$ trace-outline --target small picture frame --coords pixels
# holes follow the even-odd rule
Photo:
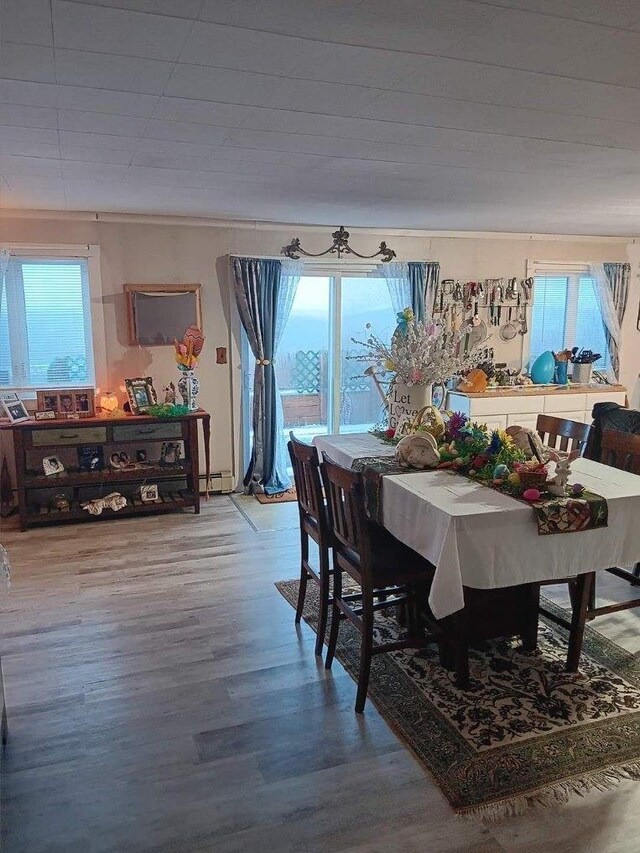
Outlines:
[[[36,411],[34,414],[35,419],[38,421],[54,419],[56,418],[56,412],[51,410],[47,410],[45,411]]]
[[[161,450],[160,463],[161,466],[171,466],[176,465],[180,462],[181,454],[181,445],[179,441],[175,442],[163,442]]]
[[[129,454],[125,451],[115,451],[110,454],[109,463],[111,468],[117,470],[123,470],[131,467],[131,464]]]
[[[125,379],[125,385],[127,392],[130,407],[133,414],[143,414],[151,406],[157,404],[157,395],[153,385],[152,377],[140,377],[131,379]]]
[[[12,423],[20,423],[31,418],[23,403],[15,392],[2,392],[0,395],[0,400],[5,413]]]
[[[158,486],[155,484],[149,484],[145,485],[140,485],[140,497],[143,503],[147,503],[154,502],[159,499]]]
[[[58,456],[49,456],[43,458],[42,463],[44,472],[46,476],[58,475],[65,472],[64,466]]]
[[[37,391],[37,409],[41,412],[53,412],[56,418],[76,419],[95,416],[95,393],[93,388],[66,388],[64,389],[42,389]]]

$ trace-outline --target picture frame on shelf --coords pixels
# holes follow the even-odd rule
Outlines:
[[[143,503],[150,503],[158,501],[159,497],[158,487],[157,484],[144,484],[140,486],[140,498]]]
[[[174,442],[170,441],[162,443],[161,453],[159,462],[161,466],[173,466],[179,464],[181,457],[181,446],[179,441]]]
[[[82,388],[40,389],[36,392],[38,412],[54,412],[54,417],[73,419],[91,417],[95,417],[95,392],[93,388],[81,387]],[[50,418],[51,414],[45,417]]]
[[[23,403],[16,392],[0,392],[0,401],[6,415],[12,423],[20,423],[31,418]]]
[[[136,377],[138,378],[125,379],[125,383],[128,399],[132,414],[144,414],[149,407],[157,404],[157,395],[153,385],[153,381],[152,377]]]
[[[58,475],[66,472],[63,464],[58,456],[52,455],[43,458],[42,463],[44,472],[46,476]]]
[[[89,472],[100,471],[104,469],[104,448],[100,445],[82,445],[77,448],[79,470],[82,472]]]

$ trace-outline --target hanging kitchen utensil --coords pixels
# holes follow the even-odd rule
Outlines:
[[[512,305],[509,308],[507,323],[500,327],[499,334],[500,337],[505,343],[515,338],[518,332],[517,328],[512,321]]]
[[[466,345],[467,351],[473,350],[485,341],[488,337],[487,325],[481,319],[478,324],[473,326],[468,335]]]

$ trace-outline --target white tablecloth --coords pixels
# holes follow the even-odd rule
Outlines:
[[[385,476],[383,484],[383,523],[392,534],[434,564],[436,571],[429,602],[435,617],[442,618],[464,607],[463,585],[476,588],[495,588],[543,580],[561,579],[585,572],[620,565],[630,565],[640,560],[640,477],[586,459],[579,459],[572,463],[571,482],[580,482],[588,489],[607,498],[609,512],[608,527],[572,533],[540,536],[532,509],[522,502],[456,474],[438,470]],[[368,435],[319,436],[313,440],[319,450],[347,468],[357,457],[392,455],[394,448]]]

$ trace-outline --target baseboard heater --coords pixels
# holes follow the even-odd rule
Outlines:
[[[213,493],[227,494],[233,492],[235,487],[235,480],[231,471],[225,470],[212,473],[210,479],[210,491]]]

